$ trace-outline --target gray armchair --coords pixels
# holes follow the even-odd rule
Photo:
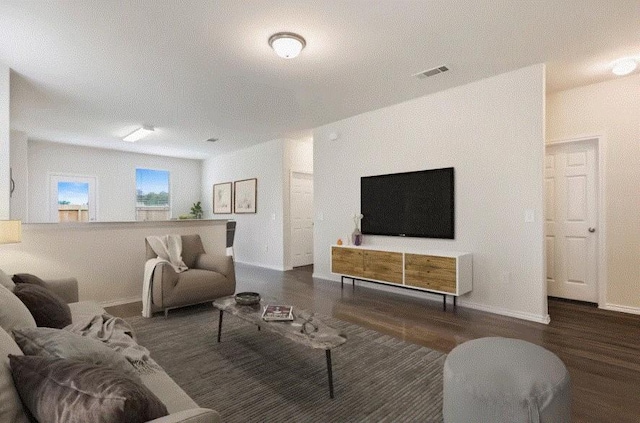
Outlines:
[[[177,274],[170,265],[160,264],[153,274],[152,283],[152,312],[164,310],[166,318],[170,309],[211,301],[218,298],[234,294],[236,285],[234,263],[233,258],[229,256],[206,254],[199,235],[182,235],[182,257],[184,262],[189,269]],[[157,256],[146,240],[146,260],[153,259]]]

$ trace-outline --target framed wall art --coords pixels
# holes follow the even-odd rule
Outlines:
[[[213,214],[228,214],[232,213],[232,182],[213,184]]]
[[[234,212],[238,214],[245,213],[256,213],[257,187],[257,179],[253,178],[234,182]]]

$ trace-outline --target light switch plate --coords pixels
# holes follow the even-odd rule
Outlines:
[[[524,219],[526,223],[530,223],[535,221],[535,213],[533,209],[526,209],[525,211],[525,215]]]

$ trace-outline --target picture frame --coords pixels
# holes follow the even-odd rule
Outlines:
[[[257,181],[256,177],[251,179],[240,180],[234,182],[234,211],[236,214],[255,213],[257,212],[256,204],[257,200]]]
[[[213,214],[232,214],[232,182],[224,182],[226,183],[213,184]]]

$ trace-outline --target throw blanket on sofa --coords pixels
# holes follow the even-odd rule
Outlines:
[[[143,302],[142,315],[145,317],[151,317],[152,289],[152,284],[153,274],[157,266],[161,264],[169,264],[177,273],[189,270],[182,259],[182,240],[180,235],[166,235],[164,236],[150,236],[145,239],[158,257],[147,261],[145,265],[143,284],[142,304]]]
[[[113,349],[121,353],[136,369],[139,373],[146,374],[161,370],[160,366],[150,357],[149,352],[146,348],[136,343],[131,326],[121,318],[116,317],[106,314],[85,317],[72,324],[65,327],[64,329],[71,332],[96,339],[103,342]]]

